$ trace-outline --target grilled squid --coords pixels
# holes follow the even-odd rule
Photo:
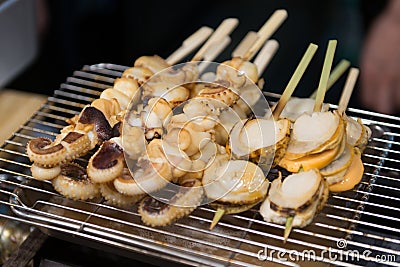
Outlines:
[[[33,177],[38,180],[50,180],[56,177],[60,174],[61,170],[60,166],[58,165],[57,165],[53,167],[47,167],[41,166],[35,163],[33,163],[30,169]]]
[[[164,127],[169,121],[172,115],[172,110],[168,102],[164,98],[154,97],[149,99],[147,103],[140,112],[134,111],[130,112],[128,116],[127,121],[128,125],[132,127],[141,127],[144,132],[146,140],[150,141],[155,138],[161,138],[164,132]]]
[[[166,186],[167,183],[173,179],[172,170],[173,166],[169,163],[167,158],[166,158],[163,146],[163,141],[159,139],[153,139],[148,145],[145,154],[138,159],[136,163],[127,164],[132,170],[132,176],[125,175],[119,177],[114,180],[114,185],[117,191],[125,195],[133,196],[156,191]]]
[[[74,159],[84,154],[95,147],[99,143],[112,137],[112,128],[103,113],[94,107],[88,106],[80,114],[77,124],[74,126],[69,126],[57,136],[54,142],[46,138],[36,138],[30,141],[27,146],[27,153],[30,160],[42,166],[51,167]]]
[[[190,179],[183,179],[176,194],[166,203],[160,201],[150,196],[148,196],[142,200],[139,206],[138,211],[141,216],[142,221],[146,224],[152,226],[165,226],[181,218],[190,214],[196,207],[200,205],[203,195],[203,191],[200,180]]]
[[[108,204],[119,207],[128,207],[133,205],[138,202],[142,197],[143,199],[143,195],[130,196],[124,195],[117,191],[114,186],[113,182],[109,182],[107,183],[103,183],[99,184],[100,191],[102,196],[103,196],[107,203]]]
[[[250,82],[256,83],[258,79],[258,72],[257,67],[255,64],[245,60],[239,57],[235,57],[230,60],[226,61],[219,65],[217,69],[216,80],[222,80],[229,81],[234,88],[242,88]]]
[[[55,178],[52,181],[53,186],[56,191],[65,196],[71,199],[78,200],[87,200],[99,196],[99,187],[90,180],[87,175],[85,169],[77,164],[71,163],[61,165],[61,173]]]
[[[91,180],[95,183],[102,183],[109,182],[120,176],[124,167],[124,157],[123,150],[121,144],[120,138],[116,137],[103,143],[98,151],[90,158],[87,169],[87,172]]]

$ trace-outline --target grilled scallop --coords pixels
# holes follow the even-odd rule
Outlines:
[[[260,209],[260,213],[266,221],[281,224],[285,224],[288,217],[293,217],[293,221],[292,225],[295,227],[304,227],[310,223],[316,214],[323,206],[327,199],[329,191],[325,181],[317,169],[302,172],[290,175],[282,182],[281,176],[272,182],[268,196],[261,206]]]
[[[341,155],[345,147],[345,123],[341,116],[336,112],[315,112],[311,114],[304,114],[297,119],[293,126],[293,129],[290,141],[285,154],[279,165],[284,168],[292,172],[298,172],[300,169],[307,170],[314,168],[320,169],[324,167]]]
[[[364,167],[361,158],[361,153],[359,149],[358,148],[354,148],[354,155],[351,162],[350,166],[348,168],[341,172],[342,176],[336,181],[329,186],[329,190],[332,192],[340,192],[350,190],[361,181],[364,171]]]
[[[314,105],[315,103],[315,99],[309,98],[305,98],[291,97],[287,103],[286,104],[280,116],[280,118],[284,118],[288,119],[293,122],[295,122],[299,117],[305,113],[310,114],[313,112]],[[322,112],[328,111],[329,107],[329,104],[323,104],[322,108]]]
[[[256,165],[254,163],[242,160],[227,160],[226,156],[217,157],[214,163],[204,171],[203,184],[206,195],[211,199],[216,200],[220,203],[244,205],[256,203],[264,198],[268,190],[269,184],[264,175],[262,170]]]
[[[250,119],[240,121],[232,128],[228,145],[228,149],[234,158],[241,159],[249,159],[254,162],[259,164],[264,170],[268,170],[272,166],[276,166],[285,153],[286,148],[289,141],[290,131],[290,121],[286,120],[282,120],[276,121],[268,119]]]

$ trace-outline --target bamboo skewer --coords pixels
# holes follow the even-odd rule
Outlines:
[[[273,112],[272,113],[274,119],[277,121],[286,104],[290,98],[298,84],[308,66],[316,51],[318,47],[317,45],[311,43],[308,47],[308,48],[301,60],[290,80],[287,85]]]
[[[231,39],[229,36],[225,36],[220,42],[215,43],[209,47],[209,48],[205,53],[203,57],[203,62],[201,62],[198,68],[200,73],[202,73],[213,60],[228,46],[231,41]]]
[[[260,48],[262,47],[266,40],[268,40],[272,35],[279,27],[287,17],[287,11],[283,9],[282,9],[275,11],[272,15],[257,33],[258,37],[256,41],[245,54],[243,57],[244,60],[251,60]]]
[[[317,112],[321,111],[328,83],[329,76],[331,69],[332,64],[337,43],[337,41],[335,40],[330,40],[328,44],[327,52],[326,53],[324,62],[320,79],[313,111]]]
[[[252,31],[251,31],[246,34],[246,35],[242,40],[237,46],[234,50],[231,55],[232,59],[234,57],[239,57],[243,58],[245,54],[255,42],[258,38],[258,34],[256,32]]]
[[[339,113],[342,115],[345,111],[346,110],[351,96],[359,74],[359,69],[357,68],[351,68],[348,75],[342,94],[339,102],[338,109]]]
[[[328,83],[326,91],[327,92],[336,82],[345,72],[349,67],[350,66],[350,62],[348,60],[342,59],[335,67],[332,71],[329,77]],[[317,94],[318,89],[316,89],[310,97],[311,98],[315,99]]]
[[[185,40],[183,42],[181,47],[180,47],[167,58],[166,61],[168,64],[173,65],[180,61],[194,50],[199,46],[206,41],[213,32],[213,29],[205,26],[203,27],[202,27],[190,36]]]
[[[259,77],[260,77],[277,51],[279,47],[279,44],[277,40],[271,39],[266,42],[264,46],[259,53],[254,61],[254,63],[257,67]]]
[[[229,35],[234,29],[237,25],[238,23],[238,19],[234,18],[229,18],[224,20],[211,36],[207,41],[194,56],[191,61],[199,61],[203,59],[206,52],[209,48],[217,42],[221,41],[224,37]]]

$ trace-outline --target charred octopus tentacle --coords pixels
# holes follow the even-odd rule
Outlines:
[[[87,200],[99,196],[99,186],[91,182],[86,173],[85,169],[77,164],[71,163],[61,165],[61,173],[51,181],[56,191],[69,198],[76,200]]]

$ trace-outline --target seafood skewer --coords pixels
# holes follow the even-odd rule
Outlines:
[[[136,110],[130,112],[121,130],[130,132],[126,135],[135,138],[129,138],[129,142],[123,141],[121,148],[127,146],[124,150],[128,153],[130,158],[137,160],[140,155],[144,152],[146,144],[142,139],[142,134],[144,134],[145,139],[149,142],[155,138],[161,138],[164,134],[164,129],[172,114],[172,109],[188,98],[188,89],[182,86],[176,86],[176,83],[192,83],[196,78],[198,74],[189,75],[190,77],[184,74],[183,80],[177,81],[175,78],[179,76],[181,72],[177,72],[168,66],[166,62],[160,59],[156,64],[151,67],[153,72],[159,71],[160,72],[142,85],[141,100],[147,103],[137,105]],[[238,23],[238,19],[226,19],[203,46],[197,56],[201,59],[208,51],[203,48],[209,47],[224,38],[229,34]],[[101,180],[101,182],[107,182],[111,181],[119,175],[122,170],[120,167],[119,172],[114,173],[105,180]],[[147,58],[142,57],[134,63],[138,66],[146,65]],[[193,67],[197,68],[195,64],[185,64],[181,70],[188,66],[189,70]],[[96,175],[103,176],[102,171],[95,168]],[[170,80],[160,80],[159,77],[164,78],[170,74]],[[91,159],[88,167],[92,169],[94,160]],[[104,154],[100,152],[95,157]],[[217,54],[213,53],[214,58]]]
[[[183,113],[172,117],[167,126],[167,132],[164,138],[166,142],[172,144],[181,148],[183,153],[192,160],[196,158],[198,153],[203,153],[206,147],[212,147],[216,145],[221,154],[227,156],[224,148],[219,146],[212,141],[214,134],[207,129],[211,130],[219,119],[217,115],[228,109],[239,99],[237,91],[241,91],[247,80],[237,75],[238,71],[242,71],[252,79],[252,82],[256,82],[258,78],[257,67],[245,59],[233,58],[232,60],[224,62],[217,70],[216,81],[217,84],[205,87],[192,99],[191,99],[183,107]],[[139,210],[145,223],[152,225],[165,225],[178,218],[185,215],[189,212],[187,208],[175,207],[173,208],[168,205],[164,205],[158,200],[148,197],[139,205]],[[257,175],[260,179],[252,181],[257,185],[261,178],[264,185],[259,189],[254,186],[254,190],[261,190],[260,193],[248,194],[246,182],[242,189],[237,188],[238,192],[243,191],[243,195],[252,195],[249,199],[258,194],[260,196],[255,203],[252,198],[246,208],[250,208],[250,202],[254,205],[260,201],[266,193],[268,185],[260,168],[252,163],[245,161],[232,162],[233,166],[238,165],[240,170],[244,163],[251,166],[247,173],[243,177],[238,175],[238,181],[244,179],[250,182],[253,180],[250,176],[256,170]],[[159,206],[163,213],[155,213],[148,206]],[[178,142],[173,142],[170,138],[182,137]],[[206,175],[204,172],[204,176],[200,174],[199,177],[204,183]],[[190,118],[200,118],[197,123],[196,119],[190,120]],[[204,128],[207,124],[207,128],[200,130],[199,126]],[[210,166],[203,171],[206,173]],[[193,174],[189,172],[183,176]],[[208,159],[202,164],[206,165]],[[232,192],[232,197],[237,193]],[[168,203],[174,205],[174,201]],[[238,208],[233,211],[239,212]],[[224,67],[228,65],[232,67]],[[210,186],[205,185],[206,188]]]
[[[153,192],[165,186],[167,182],[173,178],[172,174],[178,172],[173,170],[173,165],[170,166],[167,161],[157,163],[156,161],[163,161],[168,157],[176,157],[164,152],[163,149],[165,142],[159,143],[156,138],[160,138],[164,135],[163,131],[172,114],[172,109],[177,103],[169,101],[164,92],[170,93],[169,87],[173,87],[175,82],[192,82],[195,77],[187,78],[183,78],[187,81],[165,80],[159,80],[158,75],[163,75],[166,71],[167,77],[171,73],[171,78],[178,73],[171,69],[163,69],[167,64],[160,60],[151,66],[153,72],[160,70],[161,72],[143,84],[142,101],[147,103],[145,105],[139,104],[134,111],[127,116],[121,129],[124,133],[123,137],[123,142],[119,142],[115,139],[103,144],[99,151],[90,159],[88,167],[88,173],[93,180],[100,183],[107,183],[112,182],[116,191],[127,196],[135,196],[144,194],[144,192]],[[237,24],[237,19],[226,19],[216,31],[210,39],[214,41],[210,43],[215,46],[217,41],[221,38],[225,38],[224,34],[229,34]],[[124,152],[128,159],[137,160],[139,169],[133,172],[132,176],[119,176],[124,168],[122,161]],[[104,157],[111,164],[113,159],[110,160],[109,150],[110,144],[114,144],[114,149],[118,164],[112,166],[108,164],[105,169],[97,168],[95,163],[97,159]],[[200,57],[208,56],[209,58],[217,56],[215,50],[210,56],[208,51],[201,49],[205,54],[196,54]],[[143,57],[135,62],[135,66],[142,67],[148,59]],[[175,98],[183,97],[180,102],[186,100],[183,91],[173,92]],[[215,37],[216,33],[221,33],[222,36]],[[203,47],[210,44],[208,41]],[[141,181],[141,186],[136,182]],[[147,151],[147,156],[143,154]],[[181,157],[178,161],[182,161]],[[145,150],[151,150],[151,152]]]
[[[359,120],[357,121],[345,115],[345,111],[356,82],[359,72],[358,68],[351,68],[338,106],[338,111],[343,117],[346,122],[346,137],[347,147],[346,145],[347,154],[345,150],[341,156],[334,161],[325,168],[320,171],[323,173],[329,184],[329,190],[333,192],[339,192],[349,190],[361,181],[364,171],[364,167],[361,160],[361,154],[360,150],[364,148],[370,136],[370,129]],[[324,173],[327,169],[329,174]]]
[[[34,161],[31,168],[33,177],[37,179],[43,179],[50,180],[56,177],[61,173],[62,169],[60,165],[84,154],[88,151],[92,149],[98,144],[115,136],[119,135],[119,124],[117,118],[121,112],[121,105],[124,110],[131,99],[138,89],[138,83],[134,80],[135,76],[130,77],[124,73],[124,77],[116,79],[112,89],[106,89],[97,100],[83,110],[80,115],[68,121],[70,124],[63,129],[61,134],[56,139],[53,144],[50,140],[40,138],[32,140],[27,147],[28,156]],[[140,65],[140,69],[132,74],[140,73],[144,68],[143,63],[151,63],[147,66],[155,71],[160,66],[164,67],[162,61],[156,57],[150,58],[143,57],[137,60],[135,64]],[[203,40],[208,33],[204,31],[204,27],[203,31],[195,33],[191,38],[189,43],[184,44],[186,51],[190,51],[199,44],[198,35],[202,35]],[[184,52],[179,55],[175,55],[175,58],[184,57]],[[123,166],[120,159],[118,166]],[[153,73],[149,70],[148,73]],[[54,153],[49,155],[48,153]]]
[[[308,171],[305,171],[290,175],[282,181],[281,175],[271,183],[270,190],[266,199],[260,207],[260,213],[266,221],[281,224],[285,224],[284,242],[286,242],[292,227],[304,227],[312,221],[316,213],[321,210],[327,200],[329,193],[327,184],[317,169],[312,169]]]
[[[296,119],[304,113],[312,113],[315,103],[315,99],[318,88],[309,98],[305,98],[291,97],[282,112],[279,118],[286,118],[295,123]],[[341,60],[335,67],[330,74],[326,90],[327,92],[344,73],[350,65],[350,62],[346,60]],[[322,111],[327,111],[329,108],[329,104],[323,104]]]

